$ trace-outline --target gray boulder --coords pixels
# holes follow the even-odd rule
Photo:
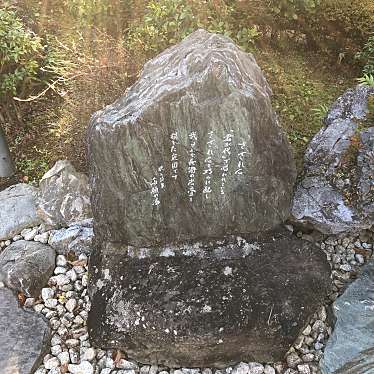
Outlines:
[[[332,106],[325,119],[325,125],[311,141],[305,155],[303,177],[297,187],[294,195],[292,211],[292,217],[294,221],[317,229],[325,234],[337,234],[343,232],[354,232],[372,228],[374,221],[374,190],[373,186],[374,174],[374,126],[363,130],[359,130],[368,111],[368,96],[374,94],[374,88],[359,85],[343,94]]]
[[[23,293],[29,297],[34,297],[38,296],[42,288],[46,285],[49,278],[52,274],[55,266],[55,251],[50,246],[36,242],[20,240],[9,245],[0,255],[0,281],[4,282],[9,288]]]
[[[321,362],[321,367],[323,374],[363,374],[374,372],[374,260],[371,260],[364,268],[359,276],[347,289],[342,296],[337,299],[333,305],[333,311],[336,321],[334,330],[325,348],[324,356]]]
[[[92,224],[92,220],[87,220],[75,224],[67,228],[63,228],[59,230],[53,230],[50,235],[48,243],[51,247],[55,249],[57,253],[61,254],[65,254],[70,251],[77,255],[82,254],[90,254],[92,249],[93,243],[94,234]]]
[[[36,212],[36,202],[37,188],[26,184],[17,184],[6,189],[0,192],[0,240],[6,240],[11,238],[20,233],[25,228],[36,226],[41,223],[41,221]]]
[[[102,239],[139,246],[161,245],[169,242],[209,237],[221,237],[227,234],[254,232],[273,228],[289,216],[293,186],[296,174],[290,146],[271,106],[271,90],[253,56],[243,51],[228,38],[198,29],[179,44],[168,49],[146,64],[139,79],[125,95],[93,116],[88,131],[90,173],[93,192],[92,198],[95,223],[95,234]]]
[[[34,372],[40,364],[44,356],[47,352],[49,348],[50,334],[48,323],[42,316],[33,312],[24,310],[18,306],[17,299],[10,290],[0,288],[0,374],[30,374]]]
[[[40,193],[38,199],[38,204],[37,213],[42,220],[53,227],[68,226],[74,222],[84,220],[92,217],[90,201],[90,189],[88,183],[88,179],[85,174],[77,172],[70,162],[65,160],[60,160],[43,176],[40,182]]]
[[[281,231],[257,235],[250,238],[228,238],[224,240],[172,246],[155,249],[142,249],[111,243],[102,248],[100,255],[94,254],[90,260],[91,281],[89,289],[92,305],[88,320],[89,333],[93,344],[101,347],[121,349],[132,358],[144,363],[165,365],[171,367],[224,367],[240,361],[271,362],[282,360],[292,344],[308,322],[309,317],[322,305],[324,299],[331,290],[330,269],[325,254],[312,244],[297,239],[288,232]]]

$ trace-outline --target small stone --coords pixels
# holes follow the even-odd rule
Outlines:
[[[231,373],[232,374],[248,374],[249,372],[249,365],[246,363],[242,362],[235,366]]]
[[[53,299],[54,295],[55,295],[55,291],[53,289],[49,288],[43,288],[41,292],[42,299],[45,301],[49,299]]]
[[[79,340],[75,339],[68,339],[67,341],[66,339],[66,343],[65,341],[67,347],[70,348],[71,348],[79,346]]]
[[[45,244],[49,243],[48,242],[49,237],[49,233],[47,232],[44,233],[35,235],[34,240],[35,241]]]
[[[78,279],[77,274],[74,269],[70,269],[70,270],[66,272],[66,274],[72,282],[74,282]]]
[[[67,264],[67,260],[65,256],[63,255],[57,255],[56,260],[56,265],[59,266],[65,267]]]
[[[24,307],[29,308],[33,306],[34,306],[35,302],[35,298],[26,298],[24,305]]]
[[[249,362],[251,363],[248,363],[249,369],[249,374],[263,374],[264,370],[264,366],[262,364],[253,362]]]
[[[62,352],[62,349],[60,345],[55,345],[51,347],[51,351],[52,355],[57,356]]]
[[[57,356],[61,364],[61,365],[65,365],[70,363],[70,356],[68,352],[66,351],[64,351],[60,353],[59,352],[58,356]]]
[[[158,366],[156,365],[151,365],[150,369],[149,370],[149,374],[157,374],[158,370]],[[183,372],[179,373],[182,374],[182,373]]]
[[[113,369],[115,368],[115,364],[113,359],[109,357],[107,357],[105,361],[105,366],[109,368]]]
[[[323,321],[322,320],[319,320],[315,321],[315,322],[312,327],[312,331],[319,333],[323,332],[325,329],[325,325]]]
[[[325,320],[326,322],[327,316],[326,308],[324,307],[322,307],[318,314],[319,319],[324,322]]]
[[[303,335],[307,336],[311,333],[312,329],[310,325],[308,325],[304,330],[302,333],[303,333]]]
[[[303,363],[304,362],[312,362],[314,359],[314,354],[312,353],[308,353],[302,356]]]
[[[137,369],[138,367],[139,366],[130,361],[128,361],[124,359],[120,359],[116,364],[116,368],[128,370]]]
[[[292,353],[288,355],[286,359],[287,365],[291,368],[296,368],[297,366],[298,365],[302,363],[302,361],[299,356],[295,353]]]
[[[310,374],[311,372],[309,366],[310,365],[304,364],[300,364],[302,365],[298,365],[297,367],[300,374]]]
[[[50,309],[55,309],[58,303],[59,302],[55,299],[47,299],[45,302],[45,306]]]
[[[68,365],[68,369],[71,373],[72,374],[93,374],[94,372],[94,370],[92,364],[87,361],[83,361],[78,365],[70,364]]]
[[[74,299],[69,299],[65,304],[65,308],[70,312],[72,313],[76,307],[77,305],[77,301]]]
[[[346,272],[351,272],[352,270],[352,266],[348,264],[343,264],[345,265],[340,265],[339,269]]]
[[[5,246],[9,246],[11,243],[11,241],[10,240],[6,240],[5,242]]]
[[[50,282],[55,285],[60,286],[66,285],[70,283],[70,279],[64,274],[61,274],[54,276],[50,278]]]
[[[21,240],[23,238],[22,235],[17,235],[13,237],[13,241],[15,241],[13,242]]]
[[[25,229],[21,231],[21,236],[27,241],[29,241],[33,240],[38,231],[38,228],[34,228],[32,229]]]
[[[85,361],[93,361],[95,359],[96,353],[94,348],[88,348],[81,357],[82,360]]]
[[[111,374],[112,370],[109,368],[105,368],[101,370],[100,373],[101,374]]]
[[[53,358],[49,358],[44,364],[45,368],[49,370],[56,367],[60,366],[60,362],[57,357],[51,357]]]
[[[150,366],[146,365],[144,367],[143,365],[140,369],[140,374],[149,374]]]
[[[54,274],[58,275],[61,274],[65,274],[67,272],[66,268],[61,266],[57,266],[54,270]]]
[[[264,372],[264,374],[274,374],[276,373],[275,369],[271,366],[269,365],[265,365]]]
[[[79,361],[80,356],[79,358],[79,353],[74,350],[75,349],[70,348],[69,350],[70,360],[72,364],[75,364],[79,363],[80,359]]]
[[[62,374],[61,371],[60,367],[55,367],[57,368],[53,368],[47,372],[49,373],[47,374]]]
[[[208,368],[206,368],[202,370],[202,374],[213,374],[212,369]]]
[[[360,264],[364,264],[365,260],[363,255],[358,253],[356,253],[355,256],[356,261]]]

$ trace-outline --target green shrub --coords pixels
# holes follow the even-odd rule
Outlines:
[[[188,0],[152,0],[148,3],[146,13],[142,19],[132,24],[127,35],[127,47],[131,50],[143,50],[148,58],[156,54],[169,46],[178,42],[195,30],[199,28],[204,28],[209,31],[223,34],[231,37],[245,49],[250,48],[259,34],[256,28],[252,27],[240,27],[233,17],[234,8],[228,5],[223,1],[218,1],[212,2],[208,1]]]
[[[11,8],[6,7],[0,10],[0,96],[15,95],[19,89],[29,81],[35,78],[38,71],[40,58],[43,51],[43,47],[40,38],[30,31],[26,29],[22,21]]]
[[[364,66],[363,69],[363,73],[367,75],[374,75],[374,35],[368,38],[368,40],[361,51],[357,53],[355,57],[360,61],[362,62]]]

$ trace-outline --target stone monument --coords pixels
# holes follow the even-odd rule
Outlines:
[[[96,243],[90,262],[91,278],[89,288],[92,304],[88,325],[92,342],[103,347],[123,349],[129,356],[145,363],[156,363],[171,366],[223,366],[242,360],[272,361],[281,359],[330,288],[329,267],[323,253],[308,243],[298,240],[279,227],[289,216],[296,171],[290,146],[271,106],[271,90],[253,56],[240,49],[229,38],[198,30],[177,45],[168,49],[146,64],[139,79],[125,95],[93,116],[88,131],[90,178]]]

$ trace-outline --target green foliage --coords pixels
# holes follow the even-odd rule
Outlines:
[[[364,74],[364,76],[359,78],[357,78],[357,80],[360,84],[365,85],[372,87],[374,87],[374,75],[368,74]]]
[[[148,3],[146,13],[142,20],[132,24],[128,32],[126,44],[130,50],[137,50],[142,49],[146,53],[148,57],[153,55],[173,44],[177,43],[198,28],[204,28],[209,31],[219,33],[233,38],[244,48],[250,48],[259,34],[255,27],[242,27],[238,28],[233,17],[233,8],[225,4],[225,2],[201,2],[197,0],[152,0]]]
[[[0,9],[0,96],[15,95],[20,86],[31,80],[36,76],[39,66],[39,62],[43,48],[40,38],[26,28],[14,10],[8,7]]]
[[[364,65],[363,69],[363,73],[369,75],[374,75],[374,35],[369,37],[367,41],[362,50],[355,55],[356,59],[360,60]]]
[[[325,104],[320,104],[318,107],[314,108],[312,108],[312,111],[317,119],[322,120],[327,114],[329,110],[329,106]]]
[[[290,19],[297,20],[301,13],[307,13],[315,11],[321,0],[271,0],[271,10],[276,14],[287,19],[292,20]]]

